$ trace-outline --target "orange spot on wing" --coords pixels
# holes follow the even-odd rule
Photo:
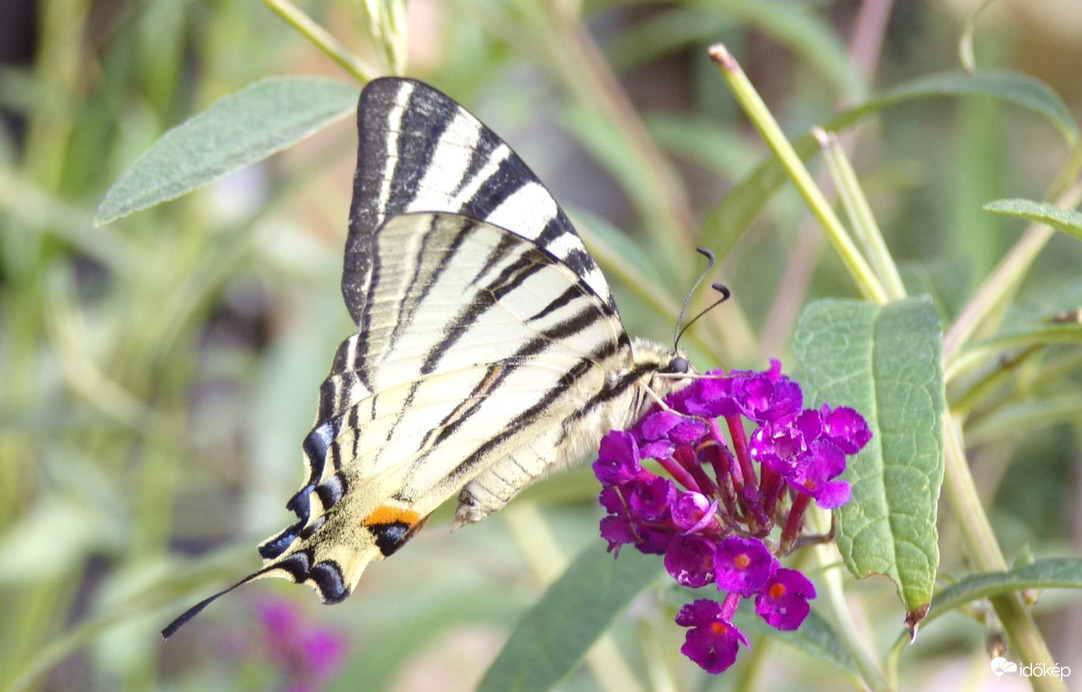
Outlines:
[[[363,526],[367,526],[398,523],[404,523],[410,526],[414,526],[420,520],[420,516],[416,511],[394,507],[387,505],[380,505],[367,516],[363,522]]]

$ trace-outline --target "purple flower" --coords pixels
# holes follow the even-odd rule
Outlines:
[[[829,405],[824,405],[821,410],[824,423],[826,436],[846,454],[857,454],[867,443],[871,437],[871,432],[865,419],[857,412],[851,408],[841,407],[831,410]]]
[[[681,609],[675,619],[677,625],[691,628],[686,634],[681,652],[711,674],[720,674],[730,667],[735,661],[740,642],[748,647],[748,643],[742,632],[723,616],[722,605],[715,601],[703,599],[699,599]]]
[[[675,450],[675,445],[667,439],[663,439],[644,443],[640,449],[640,458],[655,459],[666,459],[672,456]]]
[[[672,506],[671,512],[673,523],[686,534],[694,533],[709,529],[719,529],[719,523],[715,515],[718,504],[717,500],[712,501],[700,492],[682,492]]]
[[[725,590],[749,597],[761,588],[774,573],[776,566],[776,560],[764,544],[759,539],[730,536],[720,543],[717,549],[714,562],[717,586],[721,590]]]
[[[772,358],[770,370],[761,373],[751,372],[733,372],[734,376],[732,392],[745,416],[756,422],[772,422],[800,412],[803,404],[802,392],[799,385],[780,373],[781,362]]]
[[[810,453],[810,460],[799,469],[791,481],[801,491],[812,496],[821,508],[830,509],[840,506],[849,500],[851,491],[850,486],[846,481],[832,481],[846,469],[845,454],[832,441],[820,440],[813,443]]]
[[[643,439],[647,441],[653,441],[667,438],[668,432],[681,422],[682,417],[675,412],[663,410],[659,410],[644,417],[636,427],[637,431],[641,434]]]
[[[341,663],[345,649],[344,640],[337,634],[326,628],[314,628],[303,634],[300,640],[300,645],[308,672],[317,679],[327,679],[337,670]]]
[[[780,630],[795,630],[802,624],[810,610],[808,600],[816,598],[816,591],[813,584],[800,571],[779,567],[771,579],[760,589],[755,598],[756,613],[770,625]]]
[[[258,606],[263,627],[264,642],[270,663],[281,671],[287,683],[284,689],[317,689],[319,683],[332,677],[340,666],[345,652],[345,638],[331,629],[311,625],[305,621],[300,610],[284,599],[271,599]]]
[[[655,476],[649,481],[634,481],[627,486],[630,490],[628,497],[628,504],[632,519],[641,521],[654,522],[661,521],[668,518],[671,506],[675,500],[677,491],[675,485],[667,479],[659,476]]]
[[[715,546],[713,542],[703,538],[691,536],[684,536],[676,539],[669,543],[665,553],[664,563],[668,572],[680,585],[692,588],[697,588],[712,582],[714,578],[714,564]]]
[[[812,445],[820,436],[823,430],[822,418],[818,411],[807,409],[799,414],[773,423],[764,424],[752,434],[749,450],[752,459],[768,466],[783,476],[789,476],[798,470],[805,461]]]
[[[259,612],[259,618],[263,625],[267,643],[274,651],[283,651],[290,649],[293,638],[300,627],[300,614],[296,607],[288,600],[277,598],[264,601],[258,606]]]
[[[781,363],[773,359],[767,371],[711,371],[668,397],[628,430],[611,432],[603,438],[594,471],[603,486],[598,500],[608,513],[599,526],[610,552],[616,553],[628,543],[644,553],[662,555],[667,572],[681,585],[694,589],[712,582],[727,593],[723,603],[699,599],[681,610],[676,623],[689,628],[682,651],[709,672],[719,673],[731,666],[745,637],[730,621],[741,599],[755,597],[757,613],[777,629],[797,629],[810,611],[808,600],[815,597],[815,589],[803,574],[780,567],[777,558],[760,538],[781,529],[775,549],[779,557],[800,544],[806,511],[813,499],[823,508],[835,508],[850,499],[850,484],[837,479],[846,469],[846,456],[859,452],[870,440],[871,430],[859,413],[849,407],[805,409],[800,385],[781,373]],[[643,469],[642,459],[655,459],[665,475]]]
[[[618,556],[620,546],[624,544],[632,544],[637,542],[638,538],[629,520],[619,516],[607,516],[600,521],[600,534],[608,543],[607,551],[613,553]]]
[[[633,435],[629,433],[614,430],[606,434],[601,441],[598,459],[593,465],[594,473],[603,484],[614,485],[628,482],[638,477],[643,470],[639,462],[639,453],[638,446]]]
[[[668,432],[668,436],[671,441],[677,445],[684,446],[698,444],[709,431],[708,425],[704,421],[694,418],[684,418]]]
[[[635,544],[640,551],[647,554],[662,554],[673,537],[672,531],[667,531],[664,522],[668,518],[669,506],[677,491],[670,481],[644,471],[642,475],[647,476],[652,480],[636,480],[620,487],[610,486],[604,487],[598,500],[611,513],[600,521],[600,534],[608,543],[607,550],[618,556],[620,545]],[[654,522],[661,522],[660,526]]]

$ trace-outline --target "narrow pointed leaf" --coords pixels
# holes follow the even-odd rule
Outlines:
[[[661,560],[629,549],[622,551],[617,560],[607,553],[599,540],[586,548],[571,564],[562,576],[551,585],[539,601],[522,619],[479,685],[479,692],[520,692],[550,690],[575,669],[587,651],[637,595],[657,580],[664,571]]]
[[[941,420],[944,398],[941,325],[930,300],[922,298],[897,301],[884,306],[856,300],[821,300],[808,305],[799,322],[794,347],[800,383],[805,387],[806,406],[828,402],[833,406],[852,406],[866,417],[874,435],[867,447],[852,461],[844,477],[852,484],[852,500],[836,512],[838,546],[849,568],[858,578],[880,573],[893,579],[909,612],[919,613],[930,604],[939,557],[935,517],[943,476],[943,450]]]
[[[927,622],[975,600],[1024,589],[1053,588],[1053,587],[1082,589],[1082,558],[1047,558],[1003,572],[982,573],[969,576],[944,589],[934,598]]]
[[[1077,125],[1060,97],[1044,83],[1026,75],[1008,71],[988,71],[969,75],[963,72],[952,71],[928,76],[901,84],[852,109],[838,114],[820,125],[825,131],[839,131],[887,107],[912,100],[944,96],[982,96],[994,98],[1026,108],[1047,118],[1061,133],[1068,143],[1073,143],[1078,137]],[[704,223],[700,237],[702,243],[713,248],[721,245],[732,246],[734,236],[738,238],[786,180],[786,173],[775,157],[771,157],[735,186],[724,202],[712,211]],[[820,150],[810,133],[791,141],[802,160],[807,160]]]
[[[993,213],[1013,216],[1044,224],[1078,239],[1082,241],[1082,213],[1072,210],[1066,210],[1051,204],[1023,199],[1004,199],[994,201],[984,205],[982,209]]]
[[[312,77],[281,77],[262,80],[221,99],[204,111],[166,133],[125,171],[108,191],[97,212],[96,223],[102,225],[142,209],[173,199],[286,148],[348,114],[356,107],[359,92],[355,87],[329,79]]]

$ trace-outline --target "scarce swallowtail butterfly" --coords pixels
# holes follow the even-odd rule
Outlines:
[[[609,429],[628,427],[659,398],[690,381],[688,360],[666,346],[627,337],[607,282],[568,218],[545,187],[509,146],[460,105],[433,87],[407,78],[380,78],[364,87],[358,105],[359,148],[342,281],[344,301],[358,328],[339,346],[320,392],[315,425],[302,443],[306,479],[287,504],[297,521],[258,547],[265,565],[234,586],[194,606],[163,631],[166,638],[217,597],[245,583],[265,577],[280,577],[315,587],[325,603],[338,603],[349,595],[369,563],[397,552],[440,504],[457,495],[456,527],[486,518],[539,477],[583,460]]]

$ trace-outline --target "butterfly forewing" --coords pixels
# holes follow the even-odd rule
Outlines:
[[[454,101],[429,85],[409,79],[385,78],[372,81],[363,90],[358,108],[359,151],[343,278],[343,295],[352,315],[362,329],[362,313],[373,264],[372,249],[373,235],[387,217],[410,212],[450,212],[497,225],[546,249],[585,282],[615,313],[616,307],[607,283],[564,212],[524,162],[495,134]]]

